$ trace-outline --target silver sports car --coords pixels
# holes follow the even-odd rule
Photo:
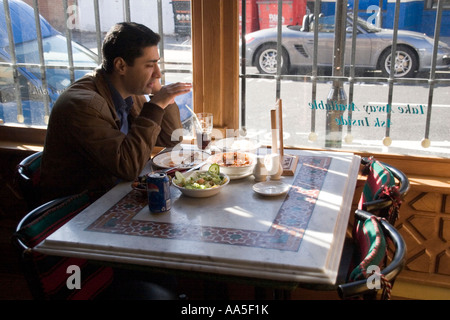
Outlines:
[[[359,17],[356,24],[357,32],[355,67],[364,69],[381,70],[384,77],[388,77],[391,69],[391,50],[393,34],[393,30],[377,28]],[[426,35],[411,31],[399,30],[398,35],[396,56],[394,69],[396,77],[414,77],[416,71],[424,71],[431,68],[432,57],[434,40]],[[282,56],[281,73],[286,74],[294,67],[311,67],[313,62],[314,47],[313,16],[309,15],[304,18],[303,25],[289,26],[282,26]],[[277,69],[277,28],[270,28],[257,31],[246,35],[246,66],[256,66],[260,73],[269,74],[275,74]],[[334,16],[321,16],[319,20],[319,36],[317,59],[319,67],[332,67],[334,44]],[[440,41],[437,54],[436,69],[448,69],[450,64],[450,46]],[[353,20],[351,15],[347,15],[347,36],[345,54],[345,65],[350,66]]]

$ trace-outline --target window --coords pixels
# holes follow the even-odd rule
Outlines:
[[[378,5],[379,0],[366,3],[356,11],[359,17],[357,24],[353,23],[354,13],[352,9],[343,9],[340,15],[334,3],[315,1],[318,11],[305,12],[309,19],[295,21],[293,13],[282,1],[269,1],[253,1],[258,10],[250,10],[251,1],[247,1],[245,13],[239,20],[247,22],[241,45],[241,57],[245,53],[246,68],[241,70],[241,112],[244,116],[242,123],[248,135],[266,144],[271,145],[270,120],[270,111],[279,97],[283,101],[284,145],[307,148],[327,148],[367,152],[450,157],[450,146],[447,125],[449,121],[449,61],[450,48],[443,42],[437,44],[435,61],[433,55],[435,42],[434,35],[424,36],[422,19],[429,19],[429,24],[438,20],[408,3],[399,3],[404,14],[398,14],[397,51],[396,61],[393,66],[390,59],[395,29],[382,30],[374,26],[376,19],[370,15],[369,5]],[[341,47],[344,68],[333,68],[333,58],[340,52],[334,51],[336,21],[334,16],[344,19],[341,33],[345,39],[345,49]],[[382,14],[384,23],[394,25],[396,15],[394,6]],[[450,27],[443,24],[440,31],[440,39],[449,42]],[[315,47],[314,16],[322,16],[317,27],[317,44]],[[264,19],[275,16],[282,27],[272,21],[270,28]],[[259,20],[259,26],[250,25],[253,20]],[[390,77],[391,66],[395,73],[395,77]],[[417,34],[407,33],[416,28]],[[279,8],[282,3],[281,18]],[[281,50],[281,58],[276,54]],[[268,3],[274,4],[270,9]]]
[[[434,27],[430,27],[436,20],[435,15],[430,21],[431,10],[419,10],[416,2],[401,2],[397,46],[402,52],[398,57],[397,72],[405,75],[389,79],[391,66],[388,49],[377,55],[370,51],[361,53],[360,49],[372,48],[374,42],[370,36],[381,35],[373,25],[382,20],[383,27],[395,24],[395,2],[385,2],[379,18],[373,8],[379,4],[378,0],[365,1],[356,12],[368,25],[359,24],[354,29],[352,22],[346,29],[345,66],[343,75],[337,77],[332,67],[335,32],[315,32],[314,20],[310,25],[310,32],[302,32],[304,15],[315,16],[315,3],[321,3],[316,16],[337,16],[334,2],[305,1],[247,0],[243,9],[242,1],[214,0],[190,0],[190,15],[186,12],[175,14],[175,2],[134,0],[98,1],[87,0],[67,1],[72,10],[64,10],[64,1],[51,1],[53,7],[62,6],[57,11],[64,17],[63,21],[54,17],[48,21],[65,36],[97,53],[101,45],[98,41],[114,22],[130,19],[139,22],[151,23],[150,27],[164,34],[161,66],[164,71],[164,81],[192,81],[195,89],[192,96],[192,105],[197,112],[206,111],[215,113],[214,127],[232,129],[267,144],[271,145],[270,112],[278,97],[283,100],[285,146],[308,148],[332,148],[370,152],[449,157],[448,118],[450,76],[447,46],[438,43],[435,68],[432,68],[434,44]],[[2,106],[8,105],[14,116],[22,114],[24,119],[15,123],[25,124],[30,110],[28,103],[16,103],[18,93],[38,99],[40,90],[29,89],[29,79],[14,75],[15,70],[10,58],[1,51],[0,62],[0,78]],[[251,41],[257,38],[260,29],[278,28],[278,20],[283,25],[292,25],[289,31],[283,28],[281,43],[275,35],[264,48],[252,49]],[[418,51],[411,51],[402,40],[404,29],[427,33],[430,38],[414,37]],[[342,93],[341,109],[333,114],[325,109],[335,104],[336,99],[328,101],[332,92]],[[192,24],[192,36],[181,34],[182,24],[175,21],[184,17]],[[450,37],[450,28],[442,20],[439,39],[446,42]],[[325,140],[331,129],[337,136],[337,144],[330,147]],[[382,32],[386,43],[393,44],[393,30]],[[281,64],[278,68],[276,52],[279,45],[282,49]],[[418,70],[408,74],[408,65],[419,66]],[[39,0],[40,12],[44,16],[43,4],[46,0]],[[46,108],[43,99],[42,116],[45,124]],[[243,41],[239,41],[239,30],[245,31]],[[73,70],[84,71],[86,66],[74,66]],[[66,27],[68,21],[70,26],[83,25],[85,29]],[[349,9],[347,21],[352,21],[353,11]],[[334,90],[333,85],[339,79],[339,90]],[[450,11],[443,10],[440,14],[446,18]],[[148,20],[149,14],[162,18]],[[6,28],[0,27],[0,33],[4,36]],[[245,54],[253,50],[252,59]],[[282,15],[278,19],[279,3]],[[353,47],[353,32],[357,38]],[[305,35],[305,42],[297,41]],[[176,61],[170,57],[176,55]]]
[[[335,28],[335,16],[327,16],[319,18],[319,32],[333,32],[334,34]],[[310,27],[310,31],[313,31],[313,28]],[[310,24],[313,23],[312,21]]]
[[[37,33],[34,5],[34,1],[0,0],[0,121],[5,125],[24,125],[28,127],[46,127],[52,106],[62,91],[72,82],[98,66],[101,61],[100,50],[103,37],[113,24],[123,21],[132,21],[144,24],[163,36],[160,45],[161,67],[163,74],[162,83],[181,81],[192,82],[192,66],[190,0],[159,1],[155,0],[108,1],[104,0],[94,1],[88,0],[66,1],[40,0],[38,9],[40,14],[38,22],[41,27],[41,33]],[[186,126],[189,126],[191,114],[188,108],[193,108],[192,94],[177,98],[182,118]],[[13,34],[14,42],[9,36]],[[10,19],[12,24],[5,23]]]

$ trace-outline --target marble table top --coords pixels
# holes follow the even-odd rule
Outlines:
[[[336,278],[358,174],[360,158],[348,153],[296,150],[289,150],[285,152],[300,157],[295,176],[283,176],[281,181],[291,185],[287,194],[274,197],[265,197],[253,192],[252,187],[255,182],[253,176],[231,181],[219,194],[209,198],[189,198],[171,186],[172,208],[169,212],[157,214],[150,213],[145,195],[132,189],[130,183],[121,183],[75,217],[40,244],[35,250],[43,253],[187,271],[205,272],[280,281],[333,284]]]

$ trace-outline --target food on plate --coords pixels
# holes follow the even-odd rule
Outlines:
[[[252,162],[252,160],[248,153],[234,152],[225,152],[223,153],[218,155],[215,159],[217,164],[222,167],[237,167],[246,166],[250,165]]]
[[[167,169],[172,168],[189,168],[205,160],[209,155],[208,153],[196,151],[181,150],[174,151],[161,153],[155,156],[152,160],[154,165],[158,167]]]
[[[220,168],[218,164],[216,163],[213,164],[212,163],[208,170],[210,173],[215,174],[219,174],[220,172]]]
[[[188,177],[185,177],[181,172],[175,172],[175,176],[172,180],[172,182],[179,187],[190,189],[208,189],[215,188],[221,186],[227,182],[227,177],[220,174],[220,168],[218,164],[213,164],[209,167],[208,171],[196,172],[192,174]]]
[[[196,159],[200,159],[202,158],[202,154],[196,153],[192,153],[190,156],[182,158],[182,160],[180,161],[175,161],[171,159],[168,164],[169,167],[187,167],[192,166],[192,164],[196,162]]]
[[[251,153],[243,152],[232,152],[228,151],[230,152],[218,153],[213,155],[208,158],[207,163],[211,164],[214,163],[218,164],[222,173],[227,175],[231,179],[240,179],[251,175],[253,170],[256,163],[256,155]]]
[[[132,188],[139,191],[146,191],[146,187],[147,179],[146,181],[147,176],[145,175],[143,176],[139,176],[136,180],[132,182]]]

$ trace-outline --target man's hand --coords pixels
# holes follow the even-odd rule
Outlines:
[[[151,98],[151,102],[160,106],[163,110],[170,104],[174,103],[175,97],[190,92],[192,88],[192,83],[183,83],[179,82],[170,84],[169,85],[161,86],[160,82],[157,80],[155,83],[153,90],[153,95]]]

